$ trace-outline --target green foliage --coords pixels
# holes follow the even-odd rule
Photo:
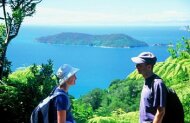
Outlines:
[[[30,16],[31,16],[34,14],[36,5],[42,1],[40,0],[2,0],[1,3],[0,8],[1,6],[3,11],[2,13],[4,21],[1,21],[5,23],[0,23],[0,80],[4,79],[3,78],[3,77],[7,77],[10,72],[10,62],[6,58],[6,56],[7,48],[12,39],[16,37],[19,31],[21,25],[25,17]]]
[[[92,109],[96,112],[93,113],[98,116],[110,116],[112,111],[114,111],[118,109],[121,109],[125,111],[126,112],[134,111],[138,110],[139,104],[140,94],[142,83],[143,85],[142,81],[126,80],[114,80],[108,89],[104,91],[99,89],[96,89],[92,91],[86,95],[80,98],[81,101],[86,104],[90,104],[93,107],[97,107]]]
[[[177,52],[173,47],[169,47],[168,50],[168,51],[170,54],[172,58],[177,58]]]
[[[102,106],[97,109],[96,110],[94,113],[94,115],[99,116],[104,116],[102,117],[111,116],[111,109],[107,108],[109,107],[104,106],[105,101],[107,101],[105,98],[102,102]]]
[[[167,58],[165,62],[161,62],[157,63],[154,67],[154,72],[163,78],[163,79],[166,83],[170,85],[178,83],[178,81],[183,81],[181,80],[188,81],[190,80],[190,55],[188,54],[187,53],[185,58],[182,59],[181,57],[179,58],[174,59],[171,57]],[[142,79],[142,75],[138,74],[138,73],[135,69],[135,71],[131,73],[128,77],[128,79],[133,79],[137,80]],[[187,58],[188,55],[189,58]]]
[[[114,111],[111,113],[111,116],[103,116],[105,117],[99,116],[94,116],[94,118],[93,118],[89,120],[88,119],[88,123],[138,123],[139,121],[139,113],[137,112],[131,112],[127,113],[121,109],[118,109]]]
[[[2,48],[3,42],[5,39],[5,26],[2,24],[0,24],[0,49],[3,49]],[[1,50],[0,51],[1,53]]]
[[[189,65],[190,61],[189,57],[188,59],[178,59],[178,58],[173,60],[169,58],[170,59],[168,59],[164,62],[163,62],[161,67],[155,67],[155,69],[156,73],[162,77],[165,81],[170,83],[171,84],[176,84],[175,82],[181,81],[185,80],[184,81],[190,80],[190,67]]]
[[[183,41],[184,39],[185,47],[186,51],[190,54],[190,39],[185,39],[184,37]]]
[[[40,66],[33,65],[29,67],[22,69],[16,71],[9,75],[8,79],[2,83],[5,83],[1,85],[0,86],[0,109],[1,117],[2,115],[1,121],[4,122],[20,122],[18,123],[25,122],[29,122],[30,117],[31,113],[35,106],[51,92],[52,88],[56,85],[56,81],[57,81],[53,75],[52,66],[52,62],[48,60],[48,64],[43,64]]]
[[[112,112],[112,116],[117,122],[118,123],[138,123],[139,121],[139,113],[137,112],[131,112],[127,113],[121,110],[122,109],[117,109],[117,110]]]
[[[141,89],[144,81],[141,75],[135,70],[124,80],[116,80],[112,81],[108,89],[103,90],[99,89],[95,89],[90,92],[82,97],[76,100],[72,98],[73,113],[77,123],[138,123],[139,115],[138,108],[139,110],[139,102]],[[8,76],[8,78],[4,78],[3,83],[1,80],[0,89],[0,112],[2,117],[1,122],[29,122],[29,118],[32,111],[37,104],[48,95],[57,82],[56,78],[53,74],[53,69],[52,71],[53,64],[50,59],[47,64],[42,64],[41,66],[33,65],[29,67],[22,69],[17,70]],[[190,101],[190,52],[189,54],[190,46],[190,40],[183,38],[184,43],[176,45],[176,49],[172,48],[170,50],[171,56],[166,61],[157,63],[154,68],[154,72],[160,76],[165,81],[166,85],[174,89],[177,93],[179,97],[182,102],[185,112],[185,120],[187,123],[190,122],[190,107],[189,109]],[[4,27],[0,25],[0,33],[3,34]],[[14,15],[16,16],[20,15],[19,11]],[[10,72],[7,68],[7,76]],[[0,42],[2,37],[0,36]],[[1,43],[1,47],[4,45]],[[8,64],[8,65],[10,69],[10,64]]]
[[[189,115],[190,109],[189,107],[190,103],[190,96],[189,98],[190,92],[190,61],[189,44],[190,40],[186,40],[184,39],[188,44],[189,45],[185,44],[185,49],[184,46],[182,44],[178,44],[177,49],[175,52],[177,53],[175,58],[171,56],[164,62],[160,62],[156,64],[154,68],[154,72],[160,76],[164,80],[166,85],[174,89],[177,93],[183,105],[185,112],[185,120],[186,122],[190,122],[190,113]],[[128,79],[133,79],[138,80],[142,79],[142,76],[138,74],[138,73],[135,69],[135,71],[131,73],[128,77]]]
[[[189,108],[190,104],[190,91],[188,94],[183,96],[183,106],[185,113],[185,121],[186,123],[190,122],[190,112],[189,114],[190,110],[190,106]]]
[[[3,76],[4,78],[2,79],[7,79],[8,75],[12,72],[11,70],[11,66],[12,66],[10,61],[5,57],[5,59],[3,69]]]
[[[135,70],[135,71],[130,74],[125,80],[116,80],[112,81],[108,89],[105,90],[105,94],[101,103],[100,107],[96,109],[94,114],[95,114],[93,118],[89,120],[89,122],[98,123],[110,122],[117,123],[138,123],[139,115],[137,111],[139,107],[139,102],[141,89],[144,81],[141,75]],[[166,61],[157,63],[154,67],[154,72],[160,76],[164,81],[166,85],[174,89],[177,93],[183,105],[185,112],[185,120],[186,122],[190,122],[190,113],[189,115],[190,109],[189,107],[190,103],[190,96],[190,61],[189,46],[190,45],[184,44],[178,44],[177,46],[177,50],[173,50],[177,53],[175,58],[171,56]],[[189,44],[189,40],[183,40],[188,42],[188,44]]]
[[[58,44],[71,45],[80,45],[97,46],[114,47],[133,47],[148,46],[145,42],[139,41],[127,35],[123,34],[119,34],[101,35],[92,35],[81,33],[59,33],[61,34],[52,35],[44,37],[41,37],[37,39],[39,42],[46,43]]]
[[[11,11],[15,11],[19,9],[23,12],[21,12],[23,17],[30,16],[32,16],[35,12],[35,8],[37,4],[41,2],[41,0],[27,0],[23,1],[18,1],[20,2],[16,1],[9,1],[9,3],[7,4],[9,4],[11,9],[13,10]]]
[[[21,117],[18,112],[21,112],[23,108],[19,108],[24,106],[22,106],[23,102],[20,100],[19,99],[18,89],[12,86],[8,86],[4,84],[5,85],[0,85],[0,102],[1,106],[0,104],[1,121],[2,122],[7,123],[16,122],[20,121],[18,119]]]
[[[118,84],[112,84],[112,86],[110,86],[104,99],[102,102],[102,106],[107,108],[110,112],[115,110],[119,108],[120,108],[125,111],[128,112],[132,111],[136,111],[138,108],[139,104],[140,90],[141,92],[142,81],[138,81],[134,82],[134,80],[118,80],[120,81],[116,83]]]
[[[119,123],[117,122],[116,121],[114,118],[110,117],[103,117],[99,116],[101,117],[96,117],[89,120],[87,123]]]
[[[15,9],[12,14],[12,15],[14,19],[15,23],[20,24],[23,20],[23,16],[24,18],[23,14],[24,14],[22,9],[18,8],[15,8]]]
[[[72,111],[74,116],[77,123],[83,123],[87,122],[88,119],[92,118],[93,114],[93,110],[90,104],[86,103],[84,103],[80,100],[74,100],[72,104],[73,104],[73,109]]]
[[[5,39],[5,26],[1,24],[0,25],[0,58],[2,57],[3,48],[5,45],[4,41]],[[5,56],[3,68],[3,73],[2,74],[5,78],[6,79],[11,72],[11,62],[9,61],[8,60]],[[0,59],[0,61],[0,67],[3,63]]]
[[[190,39],[186,39],[183,37],[181,42],[179,42],[175,45],[177,46],[171,47],[169,47],[168,50],[170,54],[173,59],[178,58],[183,58],[181,59],[186,58],[190,58],[189,56],[190,52]]]
[[[88,119],[92,118],[93,115],[95,111],[101,107],[101,104],[105,94],[105,91],[97,88],[98,89],[95,89],[90,92],[86,95],[85,95],[82,97],[74,101],[73,108],[74,106],[73,111],[74,115],[77,122],[81,123],[85,123]]]
[[[81,98],[82,102],[88,104],[90,104],[91,105],[93,110],[95,110],[101,106],[101,103],[104,97],[105,93],[106,92],[102,90],[97,88],[98,89],[94,89],[86,95]]]

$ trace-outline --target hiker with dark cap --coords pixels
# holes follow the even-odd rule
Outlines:
[[[53,123],[75,123],[74,117],[73,116],[71,112],[71,106],[69,97],[68,93],[69,87],[75,84],[76,78],[77,80],[75,73],[80,69],[71,66],[67,64],[64,64],[59,68],[57,72],[57,76],[59,80],[59,85],[56,89],[54,93],[58,93],[59,92],[64,93],[64,95],[60,95],[55,98],[54,103],[53,119]]]
[[[142,90],[141,94],[140,107],[140,123],[161,123],[165,113],[166,99],[166,94],[167,92],[166,87],[162,80],[159,76],[152,72],[155,64],[157,60],[156,56],[153,53],[149,52],[142,52],[136,57],[132,57],[131,60],[136,64],[136,68],[139,74],[143,74],[142,75],[145,80]]]

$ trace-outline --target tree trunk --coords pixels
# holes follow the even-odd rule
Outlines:
[[[7,48],[7,46],[1,48],[4,48],[2,50],[2,54],[0,55],[2,55],[0,59],[0,80],[2,80],[3,76],[3,70],[5,63],[5,59]]]
[[[4,19],[5,27],[6,39],[2,42],[0,42],[2,46],[0,48],[2,48],[2,50],[0,56],[0,80],[2,80],[4,71],[3,71],[6,66],[6,61],[5,63],[6,58],[6,54],[8,45],[12,39],[16,37],[19,31],[21,24],[23,20],[26,16],[32,16],[34,14],[35,10],[35,6],[43,0],[31,0],[27,1],[23,0],[20,1],[18,0],[10,2],[9,2],[6,0],[0,0],[0,7],[4,8],[3,9],[3,15],[4,17],[0,19]],[[11,6],[7,10],[6,7],[6,3],[8,7],[9,5]],[[20,14],[16,11],[18,10],[22,10]],[[15,12],[15,16],[11,15]],[[12,11],[12,13],[10,12],[9,14],[9,10],[10,8],[10,11]]]

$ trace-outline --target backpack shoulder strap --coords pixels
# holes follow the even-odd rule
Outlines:
[[[57,96],[59,95],[63,95],[67,96],[68,95],[63,92],[57,92],[53,93],[50,97],[50,99],[52,99]]]
[[[58,86],[55,86],[52,91],[51,91],[49,95],[51,95],[49,96],[53,95]]]
[[[71,104],[70,105],[70,100],[67,94],[63,92],[55,92],[50,98],[52,99],[60,95],[63,95],[67,97],[68,99],[67,98],[68,104],[67,109],[69,109],[69,108]]]
[[[154,74],[153,77],[151,85],[153,94],[154,97],[154,89],[155,91],[154,86],[155,79],[162,79],[160,77]]]

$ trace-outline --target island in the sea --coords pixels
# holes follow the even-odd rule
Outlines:
[[[97,35],[93,35],[82,33],[81,33],[63,32],[63,33],[41,37],[37,38],[37,41],[43,43],[55,44],[72,45],[84,45],[98,47],[113,47],[122,48],[139,47],[143,47],[148,46],[148,44],[142,41],[140,41],[129,36],[124,34],[111,34]]]

